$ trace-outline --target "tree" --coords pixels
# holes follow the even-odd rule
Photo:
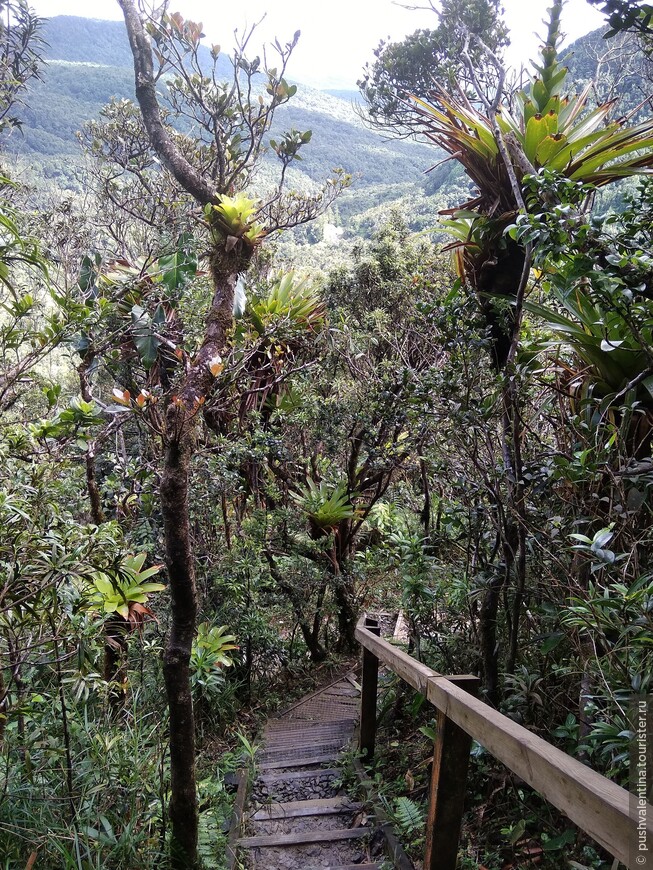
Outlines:
[[[500,0],[444,0],[438,11],[432,3],[432,8],[439,20],[434,30],[418,30],[399,43],[381,42],[375,52],[376,62],[365,67],[365,73],[358,85],[367,104],[367,119],[374,125],[400,135],[407,135],[414,127],[414,115],[406,105],[405,100],[409,95],[426,98],[436,85],[450,89],[467,88],[472,84],[467,67],[461,57],[467,33],[478,37],[492,52],[499,53],[508,42],[508,31],[501,18]],[[491,88],[495,82],[496,72],[480,43],[474,42],[470,48],[472,60],[485,87]]]
[[[602,12],[606,15],[611,29],[606,36],[611,36],[620,32],[635,32],[647,37],[653,34],[653,6],[647,3],[640,2],[640,0],[588,0],[592,5],[600,7]]]
[[[164,671],[170,714],[172,852],[177,866],[193,866],[196,856],[198,813],[194,771],[194,728],[189,667],[197,610],[195,579],[188,509],[190,472],[199,415],[215,384],[215,372],[226,352],[238,275],[245,271],[256,249],[270,232],[309,221],[333,200],[342,186],[342,180],[330,181],[313,197],[303,198],[284,188],[287,169],[311,134],[292,132],[273,145],[280,162],[279,182],[260,206],[243,193],[262,157],[265,137],[277,108],[291,98],[297,88],[284,81],[285,68],[300,33],[284,46],[275,43],[280,67],[264,69],[262,87],[258,85],[261,62],[244,57],[247,35],[233,57],[231,81],[223,82],[215,71],[220,47],[211,47],[212,67],[207,75],[200,59],[201,25],[185,20],[177,13],[168,15],[166,3],[158,17],[143,21],[131,0],[120,0],[134,61],[136,94],[151,147],[182,189],[186,190],[201,207],[210,238],[209,264],[213,281],[213,297],[205,316],[204,334],[198,349],[178,378],[175,388],[167,393],[163,437],[165,452],[160,489],[172,607],[172,620],[165,654]],[[199,139],[183,150],[174,132],[164,122],[155,86],[164,70],[171,72],[170,102],[178,117],[192,119],[201,131]]]

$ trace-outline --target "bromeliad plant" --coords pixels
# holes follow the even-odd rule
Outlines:
[[[574,181],[600,187],[635,174],[653,171],[653,119],[630,125],[627,119],[609,120],[616,101],[611,100],[588,112],[591,84],[578,95],[563,93],[568,70],[559,61],[561,0],[555,0],[550,10],[548,34],[530,86],[516,93],[514,100],[502,100],[501,88],[493,105],[488,102],[480,109],[468,100],[436,87],[431,103],[413,96],[414,110],[421,120],[423,133],[462,165],[478,190],[470,200],[447,212],[453,219],[447,225],[458,233],[457,262],[460,273],[480,296],[493,335],[495,363],[499,369],[505,364],[511,331],[495,327],[492,300],[502,298],[514,303],[525,262],[525,245],[505,235],[505,229],[514,222],[517,213],[526,209],[521,192],[524,178],[546,168]]]
[[[241,388],[239,415],[240,423],[244,425],[249,414],[264,409],[267,417],[279,404],[280,399],[289,390],[288,377],[302,350],[312,346],[313,340],[324,328],[326,321],[326,309],[313,282],[307,278],[301,278],[292,272],[278,274],[272,281],[267,293],[249,298],[243,317],[236,323],[235,338],[237,352],[245,354],[244,372],[248,377],[249,383]]]
[[[317,485],[313,480],[308,479],[306,487],[302,487],[298,493],[291,493],[291,496],[301,510],[307,514],[312,536],[316,539],[327,535],[338,527],[340,523],[353,517],[355,513],[345,482],[334,486],[323,480]]]
[[[233,197],[224,194],[219,196],[217,204],[208,204],[205,208],[205,213],[214,236],[225,243],[227,251],[234,247],[241,238],[252,248],[261,241],[265,234],[264,228],[256,222],[257,208],[257,203],[242,192]]]
[[[149,594],[165,589],[164,584],[147,581],[158,573],[162,566],[158,565],[142,570],[147,554],[143,552],[138,554],[125,556],[115,574],[111,575],[105,572],[97,572],[92,575],[92,586],[88,600],[90,605],[95,608],[99,607],[105,614],[116,614],[128,622],[132,628],[140,626],[146,618],[155,616],[147,604]]]
[[[275,278],[266,297],[251,302],[248,306],[248,317],[257,334],[261,337],[286,324],[293,331],[304,333],[308,331],[319,331],[324,324],[326,316],[325,306],[316,291],[315,285],[306,278],[299,278],[291,271]]]
[[[224,684],[224,669],[232,666],[234,662],[232,652],[238,649],[235,635],[227,633],[227,626],[213,626],[208,622],[203,622],[198,625],[196,637],[192,646],[190,662],[191,676],[191,687],[198,706],[200,717],[206,714],[206,707],[219,692]]]
[[[115,571],[97,571],[90,576],[90,587],[87,591],[88,606],[95,610],[99,609],[107,616],[104,627],[104,679],[109,687],[109,698],[113,714],[119,714],[126,700],[127,692],[127,676],[126,663],[128,644],[127,633],[141,628],[146,620],[156,618],[147,603],[150,594],[165,589],[164,584],[148,581],[159,572],[162,566],[158,564],[142,570],[147,554],[142,553],[125,556]]]

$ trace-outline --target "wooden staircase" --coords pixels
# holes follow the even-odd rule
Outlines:
[[[249,809],[244,818],[245,835],[237,841],[239,862],[251,870],[384,870],[394,865],[383,858],[385,835],[371,824],[362,804],[351,799],[342,787],[342,769],[338,766],[344,752],[350,749],[358,717],[360,702],[360,686],[351,672],[322,689],[304,698],[276,719],[269,720],[263,733],[262,750],[257,759],[257,776],[252,786]]]

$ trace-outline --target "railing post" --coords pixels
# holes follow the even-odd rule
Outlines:
[[[379,660],[375,654],[363,647],[361,686],[361,707],[359,745],[363,762],[368,764],[373,760],[375,746],[377,693]],[[372,633],[380,637],[380,628],[376,619],[366,617],[364,626]]]
[[[424,870],[455,870],[456,866],[466,789],[467,775],[472,738],[442,712],[438,710],[428,814],[427,819]],[[480,682],[479,678],[471,676],[454,676],[446,678],[476,697]]]

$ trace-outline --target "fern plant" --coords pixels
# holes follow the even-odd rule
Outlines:
[[[391,807],[387,799],[381,796],[381,800],[387,813],[393,824],[398,830],[399,834],[407,838],[422,834],[425,828],[426,815],[426,811],[424,807],[407,797],[403,796],[396,798]]]

